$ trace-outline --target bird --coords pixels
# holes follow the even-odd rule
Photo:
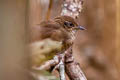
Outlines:
[[[57,17],[56,17],[52,20],[43,21],[39,24],[32,28],[31,33],[32,37],[31,35],[31,39],[30,41],[31,43],[42,42],[46,40],[50,40],[51,42],[46,41],[42,46],[41,48],[44,49],[42,48],[46,49],[45,48],[44,44],[48,44],[49,42],[49,44],[53,42],[53,44],[50,45],[53,45],[54,44],[55,41],[57,45],[58,44],[60,43],[61,47],[62,48],[58,50],[57,51],[55,47],[52,51],[48,52],[47,57],[48,55],[50,60],[52,58],[49,56],[53,55],[52,56],[56,53],[63,52],[69,48],[71,46],[72,46],[74,41],[76,32],[79,30],[86,30],[85,27],[80,26],[75,19],[69,16],[59,16]],[[44,59],[40,61],[41,60],[37,59],[39,63],[40,63],[45,60],[46,54],[44,58]],[[51,46],[48,47],[47,45],[47,50],[49,47],[49,50]],[[45,54],[43,53],[42,53],[43,55]],[[40,57],[41,59],[41,54]],[[37,56],[38,58],[38,55]]]

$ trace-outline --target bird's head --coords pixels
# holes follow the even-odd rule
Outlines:
[[[61,25],[61,27],[65,28],[66,30],[71,32],[71,31],[84,30],[85,30],[85,28],[79,25],[78,24],[75,20],[75,19],[69,16],[59,16],[61,17],[57,17],[56,16],[55,21]]]

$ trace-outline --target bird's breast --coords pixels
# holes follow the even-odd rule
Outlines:
[[[64,42],[63,40],[63,47],[65,50],[72,46],[73,42],[75,39],[75,35],[76,31],[70,31],[72,32],[68,32],[68,36],[65,40]]]
[[[74,30],[70,32],[70,38],[72,42],[75,40],[75,35],[76,31]]]

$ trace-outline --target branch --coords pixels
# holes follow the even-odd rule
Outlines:
[[[83,1],[81,0],[64,0],[64,2],[62,6],[62,8],[61,15],[65,15],[70,16],[74,18],[78,17],[80,12],[82,11],[82,7]]]
[[[60,71],[59,69],[60,76],[60,80],[66,80],[65,77],[65,69],[64,62],[61,60],[59,64],[60,64],[59,67]]]
[[[65,70],[70,79],[71,80],[87,80],[87,79],[81,69],[79,63],[75,62],[72,54],[72,50],[70,49],[68,49],[65,56],[65,69],[67,70]]]
[[[74,61],[72,53],[72,48],[69,48],[65,53],[65,70],[67,74],[70,79],[71,80],[87,80],[85,76],[84,75],[84,74],[81,69],[78,63]],[[82,6],[83,2],[82,0],[64,0],[64,2],[62,6],[62,8],[61,15],[65,15],[70,16],[74,18],[77,18],[82,10]]]
[[[40,66],[39,67],[33,66],[32,69],[40,71],[38,70],[50,70],[52,68],[50,67],[56,66],[59,62],[59,56],[57,55],[53,57],[55,58],[51,60],[49,60]]]
[[[54,66],[59,65],[60,76],[61,80],[65,80],[64,67],[65,64],[65,71],[70,79],[71,80],[87,80],[85,76],[80,67],[79,63],[75,62],[72,54],[72,48],[70,48],[64,53],[65,55],[65,57],[63,57],[65,63],[62,62],[64,61],[59,58],[61,58],[61,55],[56,55],[54,58],[54,59],[48,61],[44,64],[39,67],[33,67],[34,70],[39,70],[37,71],[44,70],[48,70],[52,68],[50,67],[56,67]]]

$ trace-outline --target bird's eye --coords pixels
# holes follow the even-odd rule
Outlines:
[[[69,23],[70,26],[74,27],[74,24],[73,23]]]
[[[65,26],[70,27],[74,27],[74,24],[71,22],[65,21],[64,24]]]
[[[64,25],[67,26],[68,26],[68,22],[64,22]]]

